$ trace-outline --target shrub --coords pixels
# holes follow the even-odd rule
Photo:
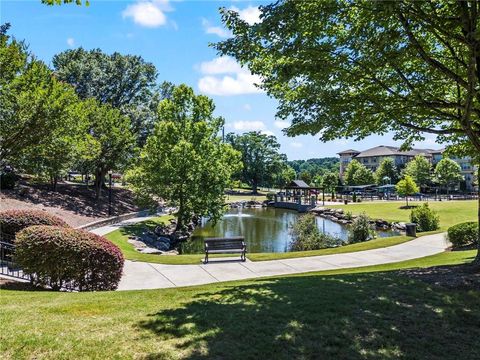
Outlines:
[[[12,172],[3,172],[1,173],[0,174],[0,188],[1,190],[12,189],[14,188],[16,183],[19,177]]]
[[[478,223],[474,222],[466,222],[464,223],[456,224],[448,229],[448,240],[452,243],[454,248],[459,248],[471,245],[478,244]]]
[[[290,247],[292,251],[296,251],[315,250],[324,248],[337,246],[341,241],[341,240],[330,235],[320,232],[316,223],[316,217],[312,214],[301,215],[293,225],[290,232],[293,238]]]
[[[434,210],[430,209],[427,203],[424,203],[423,205],[416,208],[411,211],[410,218],[411,222],[417,224],[417,231],[420,232],[437,230],[439,227],[439,216]]]
[[[1,241],[9,242],[13,242],[17,233],[23,229],[35,225],[47,225],[68,227],[68,225],[61,219],[42,210],[7,210],[0,212],[0,237]]]
[[[356,217],[351,226],[349,236],[349,243],[354,243],[363,242],[372,239],[377,235],[370,224],[370,218],[364,213],[363,213]]]
[[[275,198],[276,193],[274,192],[268,192],[266,195],[267,200],[269,201],[273,201]]]
[[[16,239],[16,260],[25,273],[31,274],[34,283],[38,285],[46,285],[58,291],[62,286],[71,286],[81,291],[104,290],[115,290],[121,278],[124,261],[123,255],[118,247],[103,237],[85,231],[64,227],[39,225],[26,228],[18,233]]]

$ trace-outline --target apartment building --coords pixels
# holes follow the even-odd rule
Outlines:
[[[346,168],[352,159],[355,159],[372,171],[376,171],[381,162],[386,158],[391,158],[399,169],[404,168],[407,163],[412,160],[415,156],[420,155],[424,156],[435,166],[443,157],[443,149],[436,150],[432,149],[413,149],[406,151],[400,151],[399,147],[381,145],[363,151],[359,151],[351,149],[343,151],[338,154],[340,158],[340,176],[342,177]],[[475,177],[475,168],[471,163],[471,159],[467,157],[463,158],[451,158],[459,164],[462,169],[462,174],[465,179],[465,183],[461,184],[462,189],[470,192],[474,190],[473,184]]]

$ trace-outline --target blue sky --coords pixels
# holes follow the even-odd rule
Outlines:
[[[398,145],[388,136],[372,136],[360,142],[342,139],[322,144],[315,136],[302,136],[290,138],[283,135],[281,129],[289,124],[275,120],[276,101],[268,97],[253,85],[259,79],[240,67],[232,58],[220,58],[208,44],[229,36],[220,21],[219,7],[235,8],[246,21],[255,22],[258,18],[258,6],[262,2],[248,1],[182,1],[160,0],[109,1],[90,0],[90,7],[70,5],[50,7],[41,4],[40,0],[0,0],[0,23],[10,22],[12,26],[10,33],[19,39],[25,39],[36,56],[49,64],[54,54],[70,48],[81,47],[88,49],[99,48],[108,53],[115,52],[139,55],[156,66],[159,73],[159,81],[167,80],[177,84],[186,83],[198,92],[212,97],[217,105],[216,113],[226,118],[226,131],[242,132],[256,130],[275,135],[281,144],[281,151],[287,154],[289,159],[303,159],[317,157],[336,156],[337,152],[350,148],[361,150],[381,144]],[[438,148],[431,137],[416,146]]]

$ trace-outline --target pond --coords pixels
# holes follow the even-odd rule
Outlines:
[[[208,237],[221,237],[244,236],[247,247],[247,251],[251,253],[264,252],[288,252],[291,239],[289,231],[291,226],[301,214],[294,211],[275,208],[254,208],[252,209],[239,208],[235,209],[230,209],[220,221],[214,226],[206,220],[202,221],[201,226],[197,227],[193,234],[192,239],[182,245],[182,253],[186,254],[199,253],[203,253],[203,238]],[[321,231],[335,236],[345,242],[348,238],[348,230],[346,226],[321,217],[317,217],[317,225]],[[391,231],[377,231],[377,237],[386,237],[399,235],[399,232]]]

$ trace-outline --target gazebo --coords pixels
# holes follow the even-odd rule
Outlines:
[[[294,180],[284,187],[285,193],[286,201],[289,201],[302,204],[311,204],[313,195],[315,198],[315,203],[317,200],[319,191],[323,191],[323,187],[313,187],[309,185],[303,180]]]

